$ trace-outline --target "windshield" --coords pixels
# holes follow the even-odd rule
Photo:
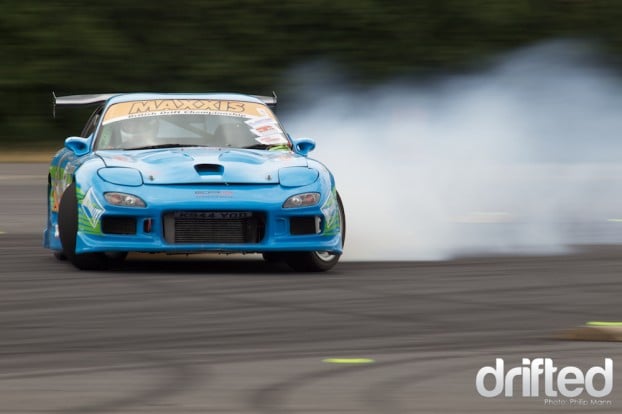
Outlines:
[[[197,146],[268,149],[276,147],[289,147],[290,145],[275,116],[266,105],[252,102],[223,100],[156,100],[125,102],[111,105],[104,115],[95,146],[95,150],[116,149],[133,150],[155,148]]]

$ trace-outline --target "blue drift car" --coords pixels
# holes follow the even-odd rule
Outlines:
[[[55,97],[55,106],[95,106],[80,137],[67,137],[64,147],[53,158],[49,172],[47,225],[44,234],[44,246],[52,250],[58,259],[67,259],[79,269],[102,269],[125,258],[128,252],[158,252],[181,254],[208,252],[231,253],[261,253],[267,261],[283,261],[297,271],[327,271],[339,261],[345,237],[345,214],[333,177],[325,165],[306,156],[316,145],[311,139],[291,139],[271,110],[276,106],[276,97],[262,97],[237,94],[108,94]]]

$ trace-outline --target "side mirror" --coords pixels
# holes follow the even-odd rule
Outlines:
[[[65,147],[72,151],[75,155],[79,157],[84,155],[89,152],[89,139],[80,137],[70,137],[65,140]]]
[[[304,156],[307,156],[309,152],[313,151],[316,146],[315,140],[308,138],[301,138],[293,141],[293,146],[294,152]]]

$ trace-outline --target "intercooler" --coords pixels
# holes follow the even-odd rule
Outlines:
[[[257,212],[237,211],[176,211],[163,214],[164,232],[164,237],[167,243],[172,244],[248,244],[260,242],[264,236],[265,230],[265,214]]]

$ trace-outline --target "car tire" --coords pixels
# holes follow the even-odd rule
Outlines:
[[[71,263],[77,268],[81,270],[99,270],[107,268],[107,259],[104,253],[96,253],[76,254],[75,251],[78,226],[78,206],[76,194],[76,187],[74,181],[65,191],[61,199],[58,218],[60,238],[64,254]]]
[[[293,269],[300,272],[321,272],[328,271],[336,265],[340,258],[340,254],[333,254],[328,252],[314,251],[309,252],[294,252],[286,255],[286,263]],[[338,192],[337,195],[338,206],[340,218],[342,246],[344,245],[346,233],[346,222],[343,204]]]
[[[52,197],[52,193],[51,186],[49,183],[50,182],[50,178],[48,175],[48,220],[47,227],[48,231],[52,231],[53,227],[51,219],[51,215],[50,210],[51,212],[52,206],[50,205],[50,201]],[[53,254],[54,258],[60,261],[66,261],[67,257],[62,250],[58,250],[60,251],[53,251]]]
[[[54,250],[53,255],[57,260],[61,261],[65,261],[67,260],[67,256],[65,255],[63,251],[55,251]]]
[[[109,267],[117,267],[122,265],[128,255],[128,252],[105,252],[104,255],[107,261],[108,268]]]
[[[309,252],[296,252],[287,254],[286,263],[294,270],[300,272],[324,272],[329,270],[336,265],[339,259],[339,255],[333,254],[326,252],[320,252],[313,251]]]
[[[271,263],[275,263],[285,261],[285,257],[282,253],[274,252],[264,252],[266,253],[262,253],[263,258],[265,262]]]

